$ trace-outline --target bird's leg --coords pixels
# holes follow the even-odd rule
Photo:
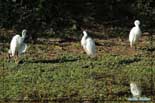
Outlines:
[[[133,48],[133,45],[131,41],[130,43],[130,47]]]
[[[140,96],[136,97],[139,99],[137,100],[140,100]]]
[[[19,53],[17,51],[16,58],[16,62],[18,65],[19,61]]]
[[[15,64],[16,62],[16,55],[14,55],[13,57],[14,59]]]
[[[15,63],[18,64],[18,53],[16,51],[15,56]]]
[[[10,61],[11,57],[9,53],[8,54],[8,63]]]
[[[15,64],[16,62],[16,58],[17,60],[16,54],[15,52],[14,58]]]
[[[97,60],[97,56],[90,56],[91,61],[92,60],[96,60],[95,61]]]
[[[135,44],[135,46],[136,50],[140,49],[138,40]]]
[[[135,43],[134,49],[137,50],[137,45]]]

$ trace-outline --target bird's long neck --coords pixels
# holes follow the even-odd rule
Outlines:
[[[26,33],[24,32],[22,33],[21,42],[24,42],[26,35]]]
[[[22,33],[22,38],[24,41],[26,34],[26,33]]]
[[[137,23],[135,26],[136,28],[140,28],[140,27]]]
[[[136,27],[138,31],[142,31],[141,30],[139,25],[134,26]]]
[[[84,33],[84,38],[87,39],[87,37],[88,37],[86,32],[84,30],[83,35]]]
[[[86,35],[84,35],[84,37],[86,40],[88,36]]]

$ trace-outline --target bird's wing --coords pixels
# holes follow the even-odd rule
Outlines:
[[[81,46],[83,46],[85,42],[84,36],[83,38],[82,36],[81,42]]]
[[[84,37],[81,39],[81,45],[85,50],[86,45],[86,41]]]
[[[129,40],[131,43],[134,37],[134,33],[135,29],[134,31],[135,27],[133,27],[130,31],[129,36]]]
[[[139,39],[141,37],[142,33],[141,29],[139,28],[138,34],[137,37]]]
[[[11,41],[10,44],[11,46],[11,44],[14,45],[15,45],[17,41],[20,37],[20,35],[16,35],[14,36],[13,36]]]
[[[93,39],[92,38],[88,38],[86,43],[91,45],[91,48],[96,49],[95,43]]]
[[[86,46],[87,44],[87,50],[90,54],[95,56],[96,54],[96,48],[95,43],[92,38],[88,38],[86,44],[87,42]]]
[[[17,42],[20,37],[20,35],[16,35],[14,36],[13,36],[11,41],[10,44],[10,48],[8,52],[10,55],[11,53],[13,57],[15,54],[16,49],[18,46],[18,42]]]
[[[25,53],[25,52],[27,48],[27,44],[23,43],[22,43],[18,51],[19,54]]]

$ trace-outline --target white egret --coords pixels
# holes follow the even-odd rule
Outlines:
[[[141,30],[139,26],[140,25],[140,21],[139,20],[135,20],[134,22],[135,26],[130,30],[129,37],[130,47],[132,48],[134,44],[138,41],[142,34]]]
[[[141,94],[141,90],[140,87],[138,87],[136,83],[132,82],[130,84],[130,90],[134,98],[135,97],[140,98]]]
[[[25,52],[27,48],[27,44],[24,43],[24,38],[25,40],[27,30],[23,29],[25,30],[22,30],[22,36],[18,35],[13,36],[13,37],[10,44],[10,48],[8,52],[9,54],[9,59],[11,57],[15,57],[15,61],[17,64],[18,60],[17,60],[19,55],[23,53],[25,53]]]
[[[81,40],[81,44],[83,48],[87,54],[87,55],[91,57],[95,57],[96,55],[96,48],[95,43],[91,37],[88,37],[88,35],[86,31],[83,31],[83,35],[84,34]]]

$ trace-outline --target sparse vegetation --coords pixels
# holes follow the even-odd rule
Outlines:
[[[118,38],[115,38],[107,40],[96,39],[98,52],[97,58],[93,59],[88,57],[83,51],[81,46],[79,42],[75,41],[58,43],[48,45],[49,41],[45,41],[39,44],[29,44],[29,47],[27,53],[21,57],[21,62],[17,65],[12,61],[7,61],[6,55],[7,55],[8,44],[5,45],[3,49],[2,56],[0,57],[1,61],[1,71],[0,69],[1,76],[0,81],[2,85],[0,85],[0,98],[4,100],[34,100],[45,101],[46,99],[53,100],[63,101],[68,100],[98,100],[125,100],[131,96],[129,88],[129,81],[136,81],[142,84],[143,92],[143,96],[151,97],[153,101],[155,98],[151,93],[155,91],[155,82],[151,82],[151,75],[155,73],[154,52],[150,53],[149,49],[145,49],[149,44],[148,42],[142,42],[139,48],[136,52],[132,50],[129,46],[128,42],[122,42],[118,44]],[[147,37],[143,37],[143,41],[147,40]],[[111,40],[116,45],[111,45]],[[101,45],[105,43],[107,45]],[[155,78],[153,75],[153,81]],[[109,44],[110,46],[106,46]]]

